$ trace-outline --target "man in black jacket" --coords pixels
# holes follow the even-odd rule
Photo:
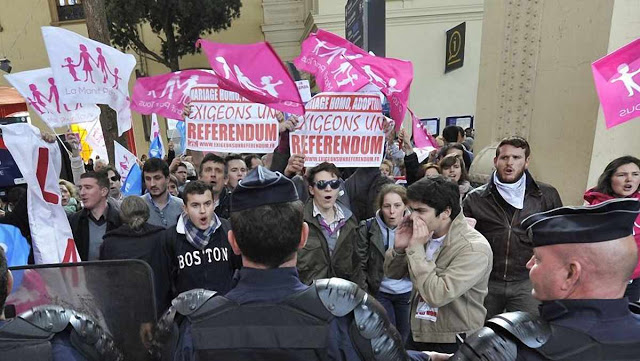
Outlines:
[[[533,214],[561,207],[562,203],[559,194],[554,187],[540,182],[536,182],[527,170],[530,157],[530,146],[524,138],[514,136],[502,140],[497,147],[494,162],[496,170],[489,182],[468,194],[463,203],[463,210],[466,217],[477,219],[476,229],[489,241],[493,251],[493,267],[489,282],[489,292],[484,302],[488,319],[503,312],[522,311],[538,314],[538,303],[531,295],[532,286],[528,278],[527,262],[533,254],[532,248],[523,242],[527,240],[527,234],[520,224],[525,218]]]
[[[210,184],[199,181],[192,181],[185,186],[183,197],[184,203],[184,213],[179,217],[177,225],[165,230],[163,247],[170,274],[170,282],[173,295],[196,288],[202,288],[224,293],[231,289],[232,280],[235,270],[241,268],[241,258],[234,254],[227,238],[227,234],[230,227],[227,220],[218,217],[214,212],[214,199]]]
[[[69,216],[69,222],[80,258],[84,261],[99,260],[100,247],[103,241],[104,234],[121,226],[122,222],[119,216],[119,207],[113,202],[108,200],[110,184],[106,171],[90,172],[81,175],[79,187],[79,194],[84,207],[81,211],[74,213]]]

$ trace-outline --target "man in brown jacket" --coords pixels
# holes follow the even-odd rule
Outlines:
[[[561,207],[562,203],[559,194],[554,187],[540,182],[536,182],[527,170],[530,157],[530,146],[524,138],[514,136],[502,140],[497,147],[494,161],[495,171],[488,183],[469,193],[463,202],[463,210],[466,217],[473,218],[477,221],[476,228],[489,242],[493,251],[493,268],[489,283],[489,293],[484,301],[488,319],[503,312],[522,311],[537,314],[539,302],[531,296],[532,287],[528,277],[527,262],[533,254],[532,248],[527,243],[527,234],[520,224],[524,219],[533,214]]]
[[[433,350],[439,352],[451,353],[457,350],[456,335],[474,332],[483,326],[486,311],[483,302],[488,290],[488,283],[492,262],[492,252],[488,242],[481,234],[469,226],[461,210],[457,185],[446,180],[442,177],[421,179],[407,189],[408,205],[412,213],[399,227],[396,233],[394,248],[387,251],[385,258],[385,274],[392,278],[400,278],[409,275],[413,283],[414,289],[411,312],[411,323],[412,337],[409,341],[408,348],[419,350]]]

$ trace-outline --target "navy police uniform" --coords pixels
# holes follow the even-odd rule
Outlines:
[[[51,305],[39,306],[8,321],[0,321],[0,361],[31,361],[42,360],[65,361],[96,361],[100,360],[117,361],[123,360],[123,355],[117,348],[109,335],[88,316],[59,306]]]
[[[459,351],[450,359],[454,361],[471,360],[513,361],[564,360],[592,361],[599,360],[640,360],[640,306],[629,303],[626,298],[618,299],[572,299],[543,301],[540,307],[540,317],[521,312],[514,312],[499,315],[489,320],[484,328],[467,338]],[[533,247],[557,244],[572,244],[599,242],[618,239],[631,235],[634,221],[640,211],[640,202],[632,199],[615,199],[595,206],[575,207],[564,207],[533,215],[523,221],[522,225],[527,231]]]
[[[161,351],[163,359],[180,361],[205,360],[262,360],[295,361],[333,360],[340,361],[372,360],[379,361],[429,360],[429,355],[422,353],[409,354],[404,350],[399,334],[388,320],[381,305],[352,282],[336,278],[319,280],[309,287],[301,282],[295,267],[260,269],[244,267],[240,272],[237,285],[224,296],[202,289],[184,292],[177,297],[158,323],[154,339]],[[251,172],[239,184],[231,195],[231,213],[264,205],[298,201],[298,196],[294,185],[288,178],[259,166]]]

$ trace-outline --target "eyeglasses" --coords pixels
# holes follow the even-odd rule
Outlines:
[[[336,179],[332,180],[328,180],[318,181],[314,183],[315,187],[321,190],[326,189],[327,186],[329,186],[333,189],[337,189],[340,187],[341,181],[340,179]]]
[[[114,177],[110,177],[110,180],[114,182],[119,181],[120,179],[120,177],[116,176],[112,176]]]

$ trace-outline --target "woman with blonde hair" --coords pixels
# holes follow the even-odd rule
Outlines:
[[[82,207],[79,201],[77,190],[74,184],[63,179],[59,179],[59,187],[61,194],[61,203],[67,215],[72,214],[82,209]]]

